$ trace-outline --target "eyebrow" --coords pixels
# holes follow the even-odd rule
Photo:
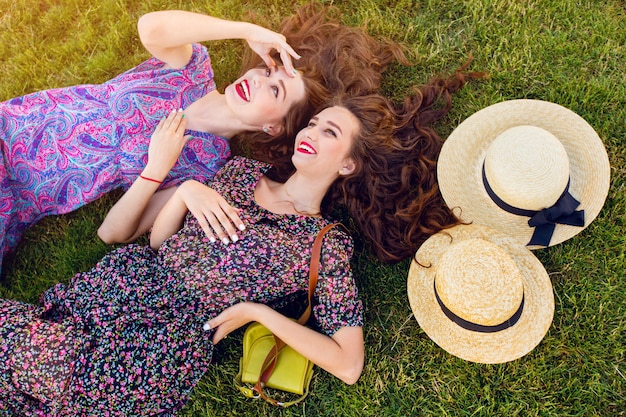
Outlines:
[[[342,129],[341,129],[339,125],[332,121],[328,121],[325,123],[327,123],[335,128],[343,135]],[[315,116],[310,119],[317,122],[319,122],[319,117],[317,116]]]
[[[282,88],[283,92],[283,103],[286,99],[287,91],[284,81],[281,79],[278,80],[278,81]]]

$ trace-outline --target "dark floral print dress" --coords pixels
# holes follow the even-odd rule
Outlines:
[[[185,405],[193,388],[209,366],[212,354],[211,332],[202,331],[203,324],[227,307],[243,301],[252,301],[271,305],[307,290],[311,246],[318,231],[328,223],[326,219],[296,215],[276,215],[258,206],[254,200],[254,189],[259,178],[268,169],[268,165],[238,156],[230,161],[216,176],[210,185],[241,211],[240,215],[247,226],[237,242],[226,245],[209,242],[193,216],[188,215],[181,230],[166,241],[156,253],[148,247],[129,245],[107,254],[91,271],[78,274],[67,284],[58,284],[43,294],[40,307],[14,301],[0,300],[0,415],[118,416],[173,415]],[[350,267],[353,245],[349,236],[339,228],[333,228],[324,239],[320,269],[320,278],[315,294],[313,317],[321,332],[331,336],[343,326],[363,326],[363,310]],[[32,332],[33,324],[43,320],[64,327],[61,336],[48,342],[42,349],[51,349],[58,340],[57,352],[71,359],[69,388],[50,402],[19,384],[33,370],[14,358],[24,340],[25,328]],[[67,344],[69,331],[73,343],[78,346],[72,356],[72,344]],[[42,339],[30,338],[32,344]]]

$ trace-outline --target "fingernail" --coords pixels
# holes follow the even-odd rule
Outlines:
[[[203,330],[207,331],[211,330],[211,326],[210,326],[209,322],[205,322],[203,325]]]
[[[180,108],[179,107],[178,112],[182,112],[183,110],[184,109]]]
[[[297,75],[298,73],[296,69],[294,69],[292,70],[293,74],[293,75]]]
[[[225,238],[222,238],[222,242],[224,245],[228,245],[229,243],[229,241],[227,237],[223,237]]]
[[[211,243],[215,243],[216,241],[215,237],[211,236],[213,237],[209,237],[211,238],[209,239]]]
[[[233,243],[238,241],[238,236],[236,234],[232,234],[234,235],[231,235],[231,239]]]
[[[240,231],[244,231],[245,230],[245,226],[244,224],[240,224],[238,227]]]

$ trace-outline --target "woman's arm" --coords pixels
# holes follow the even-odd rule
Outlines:
[[[327,336],[301,325],[263,304],[244,302],[228,308],[207,323],[216,331],[212,340],[216,343],[229,333],[253,320],[261,323],[287,344],[319,366],[348,384],[354,384],[361,375],[364,364],[364,343],[362,327],[342,327],[331,337]]]
[[[98,235],[104,242],[109,243],[127,242],[135,239],[148,231],[154,222],[157,215],[166,202],[175,191],[175,187],[157,191],[161,183],[176,162],[187,140],[184,136],[186,121],[181,111],[172,111],[168,116],[160,121],[151,138],[148,153],[148,162],[141,174],[121,198],[110,210],[98,230]]]
[[[147,50],[155,57],[164,62],[173,68],[182,68],[188,63],[192,55],[192,43],[198,42],[227,39],[245,39],[253,50],[261,57],[268,66],[275,66],[274,62],[270,56],[270,52],[274,49],[278,51],[288,74],[293,75],[292,56],[298,60],[299,56],[290,46],[283,35],[251,23],[225,20],[202,14],[177,10],[167,10],[148,13],[140,17],[138,24],[139,37]]]

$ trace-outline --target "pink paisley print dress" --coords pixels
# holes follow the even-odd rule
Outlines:
[[[295,298],[306,299],[311,248],[317,233],[328,223],[327,219],[297,215],[280,215],[269,212],[254,202],[254,188],[268,165],[236,156],[216,176],[210,185],[239,210],[246,227],[238,241],[229,245],[211,244],[193,216],[187,216],[181,230],[166,241],[156,253],[148,247],[129,245],[109,253],[90,271],[76,275],[68,284],[59,284],[43,293],[40,306],[0,299],[0,416],[172,416],[183,408],[193,388],[209,366],[213,350],[210,333],[203,330],[203,324],[226,308],[242,301],[251,301],[278,307]],[[333,228],[323,239],[318,284],[315,291],[311,324],[330,337],[343,326],[363,326],[363,310],[350,264],[354,241],[340,228]],[[49,362],[35,366],[22,351],[36,351]],[[69,384],[62,394],[58,374],[65,380],[69,373]],[[25,346],[24,333],[28,335],[31,346]],[[55,324],[63,327],[59,330],[49,329]]]
[[[174,109],[184,108],[216,88],[208,50],[199,44],[194,44],[192,57],[187,66],[181,69],[166,69],[162,61],[152,58],[107,82],[97,85],[83,85],[40,91],[0,103],[0,146],[2,159],[0,165],[0,268],[2,256],[15,248],[25,228],[47,215],[67,213],[95,200],[116,188],[128,188],[146,165],[149,140],[160,119]],[[227,139],[202,132],[188,131],[191,136],[175,166],[165,181],[163,187],[175,185],[186,179],[205,181],[213,176],[231,154]]]

